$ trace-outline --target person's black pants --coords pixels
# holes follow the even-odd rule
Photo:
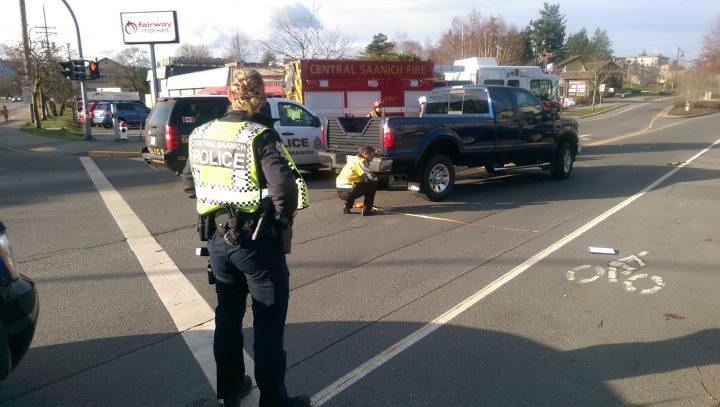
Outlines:
[[[377,189],[377,181],[368,181],[366,182],[358,182],[354,184],[352,189],[338,189],[338,197],[345,202],[345,207],[349,209],[353,207],[355,200],[363,196],[364,196],[364,204],[363,202],[364,209],[372,210]]]
[[[218,399],[224,399],[240,392],[245,372],[243,349],[242,324],[245,311],[247,294],[251,296],[253,313],[255,378],[260,391],[260,406],[286,406],[289,399],[285,385],[286,356],[283,347],[284,331],[289,295],[289,273],[285,257],[281,251],[279,239],[270,233],[261,234],[255,242],[251,240],[249,234],[243,232],[242,246],[226,244],[221,233],[217,231],[208,242],[211,266],[216,276],[216,289],[218,300],[216,311],[216,327],[214,339],[214,354],[217,366]]]

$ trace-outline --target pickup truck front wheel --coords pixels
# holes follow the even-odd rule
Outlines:
[[[573,151],[569,143],[561,143],[555,154],[553,165],[551,171],[552,176],[557,179],[565,179],[569,177],[572,171],[574,162],[573,155]]]
[[[446,155],[437,155],[429,158],[425,163],[423,167],[421,183],[421,195],[426,199],[432,201],[441,201],[448,195],[454,186],[455,176],[455,172],[453,163]]]

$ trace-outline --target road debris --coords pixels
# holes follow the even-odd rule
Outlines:
[[[603,254],[618,255],[620,251],[613,248],[609,248],[597,247],[590,246],[589,249],[590,252],[596,254]]]

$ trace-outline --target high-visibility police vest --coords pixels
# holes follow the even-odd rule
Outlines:
[[[253,122],[235,122],[215,120],[195,129],[189,138],[189,153],[197,200],[197,210],[199,214],[204,215],[226,207],[233,207],[245,213],[254,213],[258,208],[262,199],[268,196],[268,190],[260,188],[257,168],[260,164],[255,161],[253,145],[256,137],[270,128]],[[286,158],[295,178],[298,191],[298,210],[309,206],[309,197],[307,187],[290,155],[282,143],[277,142],[276,148]]]

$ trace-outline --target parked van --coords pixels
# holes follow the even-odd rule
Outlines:
[[[196,127],[223,116],[230,106],[226,95],[199,95],[160,98],[147,119],[145,130],[145,146],[141,152],[144,159],[150,165],[166,168],[180,174],[185,167],[188,153],[188,138]],[[321,137],[324,130],[324,120],[305,106],[289,99],[270,97],[261,113],[274,119],[274,128],[280,135],[285,145],[300,169],[317,169],[323,167],[317,153],[322,147]]]

